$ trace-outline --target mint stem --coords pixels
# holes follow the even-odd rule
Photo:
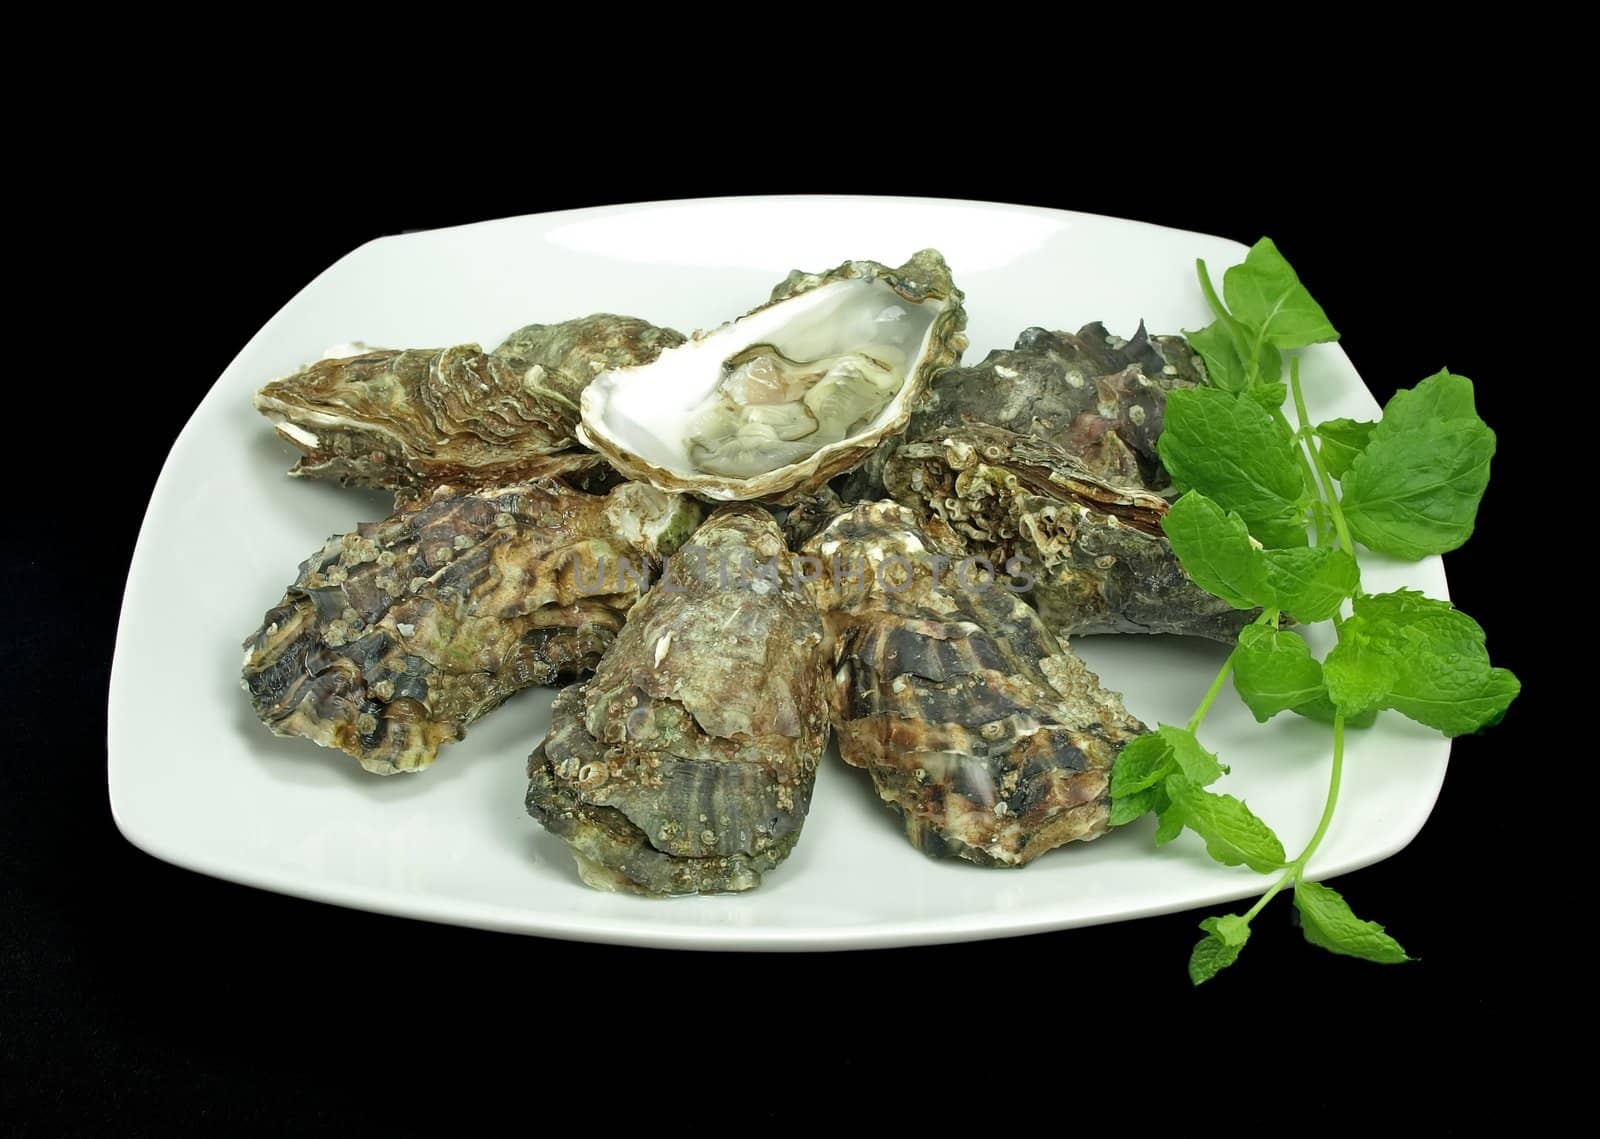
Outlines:
[[[1334,815],[1341,785],[1344,754],[1345,722],[1343,714],[1336,711],[1333,723],[1333,750],[1330,780],[1326,803],[1318,826],[1303,852],[1293,865],[1302,871],[1323,841]]]
[[[1307,494],[1312,500],[1313,519],[1317,527],[1318,535],[1318,544],[1321,544],[1323,515],[1326,510],[1319,489],[1318,478],[1303,449],[1297,444],[1292,447],[1300,468],[1301,478]],[[1298,434],[1280,408],[1274,409],[1273,414],[1279,423],[1289,435],[1298,438]],[[1291,358],[1291,378],[1294,374],[1296,367],[1295,360]]]
[[[1234,666],[1234,660],[1237,650],[1230,652],[1187,725],[1187,731],[1195,732],[1204,720],[1210,708],[1220,693]]]
[[[1343,512],[1339,496],[1315,441],[1299,378],[1298,357],[1290,357],[1290,387],[1300,425],[1298,434],[1301,444],[1294,448],[1304,461],[1305,452],[1309,452],[1312,464],[1321,483],[1323,494],[1341,546],[1354,557],[1355,549]]]
[[[1247,389],[1254,386],[1256,378],[1257,357],[1247,351],[1247,346],[1240,332],[1237,321],[1233,318],[1216,292],[1203,259],[1196,258],[1196,267],[1201,287],[1209,306],[1226,331],[1242,364],[1246,367],[1245,385]]]
[[[1187,725],[1187,730],[1192,733],[1197,731],[1221,691],[1223,686],[1233,670],[1236,647],[1225,660]],[[1277,628],[1280,614],[1278,609],[1265,609],[1252,623]]]
[[[1205,261],[1197,257],[1196,262],[1197,275],[1204,295],[1210,308],[1218,319],[1222,321],[1232,337],[1233,319],[1213,287]],[[1235,336],[1236,347],[1242,347]]]
[[[1306,866],[1322,842],[1332,821],[1340,791],[1344,751],[1345,722],[1342,713],[1336,713],[1333,724],[1334,744],[1329,788],[1324,808],[1317,827],[1301,854],[1286,868],[1278,879],[1243,916],[1246,922],[1251,921],[1278,893],[1298,880],[1303,874]]]

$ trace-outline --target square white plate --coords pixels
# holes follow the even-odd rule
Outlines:
[[[160,858],[216,877],[344,905],[484,928],[638,945],[730,949],[859,948],[994,937],[1115,920],[1224,902],[1259,892],[1258,876],[1212,863],[1192,835],[1155,851],[1148,822],[1052,854],[1017,872],[919,856],[859,773],[828,757],[801,844],[755,893],[657,902],[584,889],[564,847],[523,813],[524,760],[546,730],[551,693],[527,691],[487,718],[420,776],[371,777],[346,756],[268,734],[239,688],[240,642],[326,536],[387,514],[386,497],[285,477],[294,457],[250,407],[252,390],[346,340],[404,347],[497,341],[518,325],[610,310],[689,330],[714,325],[757,304],[790,268],[819,269],[853,257],[897,263],[922,246],[941,248],[967,295],[973,361],[1032,325],[1072,329],[1095,318],[1127,336],[1142,316],[1156,332],[1199,327],[1210,319],[1193,276],[1197,255],[1219,272],[1246,252],[1229,240],[1101,217],[1000,205],[915,199],[767,198],[647,204],[548,214],[380,239],[353,251],[315,279],[260,330],[212,387],[175,443],[153,494],[130,571],[113,665],[109,713],[109,789],[115,818],[130,841]],[[1392,714],[1370,731],[1352,733],[1340,809],[1312,870],[1325,877],[1375,862],[1403,848],[1427,818],[1447,768],[1448,741]],[[1328,772],[1326,728],[1286,716],[1259,727],[1230,694],[1210,714],[1202,738],[1234,768],[1219,787],[1246,799],[1296,850],[1316,824]],[[1223,658],[1221,646],[1169,638],[1100,637],[1075,642],[1085,659],[1146,723],[1185,721]],[[1342,350],[1328,345],[1307,352],[1303,372],[1313,415],[1371,418],[1378,408]],[[1414,587],[1445,598],[1443,564],[1436,557],[1414,566],[1364,562],[1368,588]]]

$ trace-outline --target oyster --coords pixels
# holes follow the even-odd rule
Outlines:
[[[592,494],[603,494],[626,481],[606,463],[601,456],[587,450],[570,450],[547,455],[533,455],[515,464],[516,478],[505,482],[482,484],[475,475],[457,478],[443,484],[433,483],[397,486],[393,490],[395,511],[414,509],[428,502],[442,485],[457,493],[527,482],[557,480],[570,489]]]
[[[775,288],[768,303],[645,364],[605,372],[584,390],[579,437],[625,474],[668,490],[685,490],[711,500],[790,501],[861,463],[882,440],[900,431],[933,374],[957,361],[965,347],[963,298],[938,252],[924,249],[896,270],[873,261],[852,261],[819,275],[795,272]]]
[[[682,334],[630,317],[598,314],[557,324],[525,326],[489,354],[472,344],[436,350],[376,350],[317,362],[288,377],[267,383],[255,396],[255,406],[272,421],[280,436],[304,453],[290,473],[418,494],[440,484],[490,486],[563,473],[560,463],[545,457],[572,448],[581,392],[597,372],[653,360],[663,349],[682,343]]]
[[[884,466],[884,479],[891,497],[919,512],[930,532],[964,556],[982,557],[994,570],[1012,574],[1057,637],[1102,633],[1173,633],[1231,642],[1255,614],[1239,611],[1197,586],[1182,569],[1160,527],[1169,503],[1158,495],[1098,479],[1066,451],[1044,440],[982,425],[966,425],[935,439],[901,446]]]
[[[829,522],[802,545],[802,552],[822,563],[814,589],[835,647],[834,715],[840,753],[850,764],[868,769],[880,797],[903,816],[908,838],[926,854],[957,856],[985,866],[1017,867],[1066,842],[1096,838],[1108,827],[1108,777],[1124,742],[1146,730],[1049,631],[1032,608],[997,580],[977,580],[970,566],[952,567],[911,511],[892,502],[860,504]]]
[[[465,726],[520,689],[583,673],[596,665],[646,585],[625,567],[663,558],[691,533],[701,514],[694,500],[627,483],[602,496],[584,494],[549,480],[468,492],[441,486],[425,504],[333,538],[301,566],[297,580],[245,643],[244,683],[259,717],[277,735],[298,736],[345,751],[378,775],[417,770],[431,764],[440,745],[463,735]]]
[[[829,663],[822,622],[811,596],[797,583],[792,559],[771,516],[757,506],[721,507],[670,561],[662,579],[637,606],[589,681],[564,690],[553,707],[551,732],[530,758],[526,806],[531,815],[572,847],[582,879],[592,887],[657,895],[742,891],[759,885],[763,874],[785,858],[797,840],[808,810],[815,771],[828,737],[827,688]]]
[[[1019,336],[1013,349],[993,351],[977,365],[949,369],[935,378],[928,395],[911,418],[904,438],[922,441],[973,423],[986,424],[1051,441],[1072,455],[1087,472],[1100,478],[1159,491],[1170,487],[1155,445],[1163,425],[1166,392],[1205,383],[1204,364],[1181,336],[1149,336],[1142,323],[1131,341],[1111,336],[1099,322],[1086,325],[1075,334],[1030,327]]]

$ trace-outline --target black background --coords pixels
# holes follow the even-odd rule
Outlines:
[[[1335,150],[1279,161],[1294,150],[1264,142],[1244,169],[1130,130],[1114,139],[1034,134],[975,138],[964,163],[928,164],[911,180],[879,162],[726,161],[654,141],[647,160],[608,169],[603,139],[587,137],[583,154],[540,139],[558,163],[456,154],[429,141],[416,151],[313,158],[282,137],[194,152],[166,143],[148,153],[107,274],[85,287],[144,331],[142,339],[91,345],[78,362],[139,391],[110,418],[85,405],[74,427],[86,455],[115,458],[53,478],[13,556],[2,560],[8,756],[0,766],[0,1049],[6,1068],[0,1099],[24,1132],[84,1129],[163,1133],[176,1124],[327,1132],[435,1130],[504,1106],[535,1132],[549,1103],[609,1127],[633,1109],[701,1129],[829,1120],[839,1090],[868,1090],[871,1110],[922,1128],[964,1107],[990,1113],[997,1126],[1041,1105],[1063,1119],[1088,1102],[1190,1118],[1195,1073],[1226,1073],[1228,1113],[1282,1123],[1343,1111],[1359,1092],[1414,1079],[1418,1056],[1482,1102],[1517,1093],[1504,1074],[1530,1004],[1529,935],[1506,928],[1534,907],[1512,885],[1538,867],[1512,864],[1503,843],[1520,829],[1527,776],[1507,774],[1534,746],[1541,684],[1525,594],[1542,587],[1525,536],[1550,418],[1528,414],[1532,331],[1507,310],[1505,284],[1525,275],[1525,236],[1471,222],[1521,197],[1521,174],[1485,157],[1472,118],[1430,105],[1396,113],[1381,141],[1352,126]],[[1196,992],[1182,969],[1201,912],[993,943],[864,954],[744,956],[633,951],[478,932],[347,911],[222,883],[157,862],[125,843],[110,820],[104,780],[104,696],[124,570],[165,450],[202,394],[252,333],[316,272],[370,237],[508,215],[643,199],[765,192],[910,192],[1073,208],[1252,240],[1272,234],[1344,335],[1343,344],[1380,399],[1446,365],[1477,380],[1480,409],[1501,440],[1476,539],[1448,562],[1455,602],[1486,625],[1496,662],[1517,670],[1530,690],[1492,734],[1458,742],[1440,803],[1424,832],[1395,858],[1337,882],[1362,915],[1384,921],[1421,963],[1387,968],[1331,957],[1304,945],[1280,903],[1264,916],[1240,965]],[[1459,1099],[1435,1089],[1408,1102],[1433,1114]],[[320,142],[348,142],[360,123],[327,124]],[[1268,1109],[1271,1088],[1291,1089],[1297,1109]],[[177,732],[188,693],[172,692]]]

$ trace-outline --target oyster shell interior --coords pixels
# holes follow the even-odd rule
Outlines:
[[[890,422],[908,377],[928,350],[936,320],[949,302],[936,297],[912,301],[882,277],[834,280],[668,350],[651,366],[610,371],[596,378],[583,395],[584,436],[597,430],[648,464],[682,480],[702,480],[707,476],[753,479],[805,461],[823,451],[847,445]],[[712,497],[737,497],[699,486]]]

